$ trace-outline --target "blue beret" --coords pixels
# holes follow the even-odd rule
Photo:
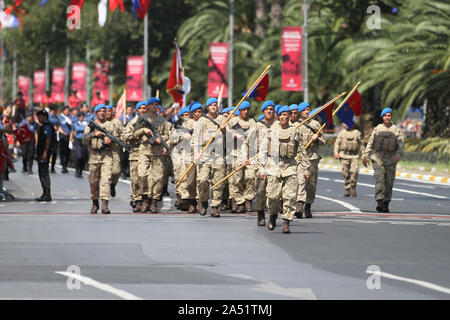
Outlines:
[[[196,102],[195,102],[190,106],[190,110],[188,111],[192,112],[198,109],[202,109],[202,105],[200,103]]]
[[[250,103],[247,101],[243,101],[240,105],[238,109],[240,110],[249,109],[250,107]]]
[[[145,106],[149,105],[147,103],[147,101],[141,101],[137,103],[136,106],[136,111],[142,106],[144,105]]]
[[[112,106],[111,105],[107,105],[105,106],[106,110],[112,109]]]
[[[264,114],[263,114],[259,116],[257,120],[260,121],[264,119]]]
[[[387,113],[392,113],[392,109],[390,108],[384,108],[382,111],[380,116],[382,117]]]
[[[289,107],[290,111],[297,110],[298,110],[298,105],[294,104],[291,104]]]
[[[227,113],[233,110],[233,108],[232,107],[229,107],[222,109],[223,110],[219,113],[222,114]]]
[[[266,108],[269,106],[275,106],[275,105],[273,101],[265,101],[262,106],[261,108],[261,112],[263,112],[265,109]]]
[[[236,112],[235,110],[234,115],[239,116],[240,114],[240,113],[239,109],[236,109]],[[231,110],[232,111],[234,108]]]
[[[299,104],[298,107],[298,111],[300,112],[304,111],[307,107],[311,107],[310,106],[308,102],[303,102]]]
[[[148,105],[152,103],[157,102],[159,103],[160,101],[160,99],[156,97],[153,97],[151,98],[147,101]]]
[[[213,103],[218,103],[218,102],[217,98],[211,97],[213,98],[209,98],[206,103],[206,107],[207,107]]]
[[[278,111],[281,106],[282,108],[282,105],[276,105],[274,109],[276,114],[278,114]]]
[[[189,113],[190,111],[189,106],[184,106],[186,107],[181,108],[178,113],[177,116],[180,117],[185,113]]]
[[[107,107],[103,104],[99,104],[95,106],[94,111],[94,112],[98,112],[100,109],[105,108]]]
[[[290,112],[290,108],[287,106],[281,106],[278,110],[277,115],[279,115],[283,112]]]

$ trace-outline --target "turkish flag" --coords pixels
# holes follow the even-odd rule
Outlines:
[[[179,104],[181,108],[183,105],[183,99],[184,91],[182,90],[183,86],[182,73],[182,64],[180,52],[177,44],[175,44],[175,52],[174,52],[172,64],[167,84],[167,91],[172,97],[174,102]]]
[[[346,103],[348,104],[353,111],[354,113],[354,115],[358,116],[362,114],[362,100],[361,96],[357,90],[355,90],[353,94],[348,98]]]
[[[110,11],[114,11],[119,5],[120,7],[120,11],[122,12],[124,11],[124,7],[123,2],[122,0],[109,0],[109,3]]]
[[[27,124],[24,124],[24,125],[20,127],[13,131],[14,135],[21,145],[23,145],[32,141],[33,139],[33,135],[31,131],[29,129]]]

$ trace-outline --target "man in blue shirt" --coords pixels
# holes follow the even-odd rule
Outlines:
[[[60,130],[58,130],[60,123],[57,113],[57,105],[53,104],[50,106],[50,110],[48,114],[48,121],[53,127],[54,132],[56,133]],[[57,146],[58,142],[58,138],[51,142],[54,144],[51,149],[52,151],[49,157],[51,157],[51,173],[56,173],[55,168],[57,157]]]
[[[62,173],[68,173],[67,167],[70,159],[69,139],[71,133],[72,121],[69,116],[70,114],[70,109],[67,105],[63,109],[62,113],[59,117],[60,122],[59,133],[60,156],[62,168]]]
[[[21,127],[26,124],[28,128],[33,135],[33,140],[21,146],[22,150],[22,154],[23,166],[22,173],[33,174],[32,168],[33,164],[33,159],[35,148],[35,134],[38,128],[37,124],[33,121],[33,112],[29,110],[26,114],[26,118],[21,121],[19,125]]]
[[[86,162],[88,158],[88,151],[87,146],[82,143],[82,139],[84,135],[85,127],[89,124],[85,120],[85,116],[83,112],[79,112],[77,121],[73,123],[71,132],[69,145],[71,149],[73,148],[75,155],[76,162],[75,165],[76,170],[75,177],[82,178],[82,172],[85,166]]]

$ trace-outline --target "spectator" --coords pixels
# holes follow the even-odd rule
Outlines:
[[[33,135],[33,140],[21,146],[22,152],[22,156],[23,166],[22,173],[33,174],[32,168],[33,166],[33,160],[35,148],[35,133],[37,132],[38,126],[34,121],[33,116],[33,111],[27,111],[26,118],[19,124],[19,128],[20,127],[26,124],[28,128]]]

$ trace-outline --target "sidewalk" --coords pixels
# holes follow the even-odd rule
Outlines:
[[[425,172],[423,167],[417,167],[415,173],[408,172],[408,169],[400,165],[398,165],[396,173],[396,177],[398,178],[415,180],[416,181],[430,182],[437,183],[445,185],[450,185],[450,179],[448,176],[440,175],[434,175],[429,172]],[[319,163],[319,169],[325,169],[333,171],[337,171],[341,172],[341,167],[338,161],[329,160],[325,159]],[[370,165],[366,169],[361,163],[359,173],[364,174],[373,175],[373,170]],[[436,170],[430,169],[431,173]]]

